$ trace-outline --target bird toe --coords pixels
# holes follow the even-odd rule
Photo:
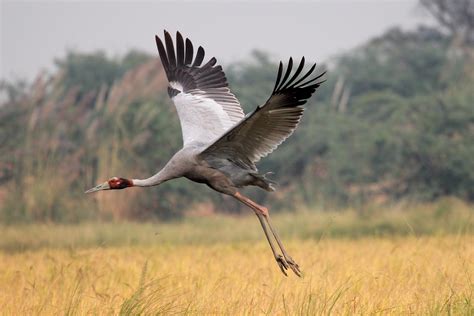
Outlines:
[[[279,255],[275,257],[275,258],[280,268],[280,269],[285,276],[288,276],[286,271],[289,267],[289,266],[285,259],[282,255]]]

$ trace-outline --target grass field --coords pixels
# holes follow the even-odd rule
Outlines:
[[[425,211],[419,209],[414,213],[387,213],[363,220],[366,215],[344,214],[307,214],[275,216],[274,220],[292,256],[299,262],[304,274],[303,278],[282,275],[272,257],[256,219],[252,217],[189,218],[182,222],[163,224],[84,224],[77,226],[31,225],[3,227],[0,246],[0,315],[105,315],[169,314],[282,315],[348,314],[474,314],[474,242],[472,210],[453,211],[451,206],[448,211],[430,208],[432,215],[423,222],[414,221]]]
[[[175,246],[132,247],[80,250],[44,250],[0,256],[1,283],[0,308],[6,315],[57,314],[135,314],[177,313],[200,314],[280,314],[295,315],[371,313],[420,314],[448,313],[470,315],[474,312],[474,240],[471,236],[418,238],[410,237],[389,239],[371,238],[357,240],[292,241],[287,244],[294,258],[298,258],[305,274],[302,280],[294,276],[284,277],[275,264],[265,243],[240,243],[199,246]]]

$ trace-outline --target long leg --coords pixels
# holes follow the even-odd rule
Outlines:
[[[254,210],[259,219],[266,236],[276,260],[285,275],[287,273],[283,270],[283,266],[287,270],[288,266],[292,269],[295,274],[301,277],[301,272],[297,263],[289,256],[284,247],[276,231],[271,224],[269,217],[268,209],[254,202],[248,198],[242,195],[238,192],[234,193],[234,197]],[[267,223],[274,237],[277,242],[279,247],[283,254],[283,258],[276,252],[270,237],[268,233],[267,228],[265,222]]]
[[[255,212],[259,220],[272,251],[275,258],[282,272],[286,277],[287,275],[286,270],[288,269],[288,265],[283,256],[277,252],[270,236],[267,229],[264,219],[263,215],[257,211]]]
[[[258,218],[264,232],[267,240],[269,244],[275,259],[277,262],[282,272],[287,276],[286,270],[288,269],[288,265],[282,255],[278,253],[274,245],[265,223],[264,216],[261,211],[258,207],[259,205],[247,198],[243,196],[237,193],[233,196],[243,203],[253,209]]]
[[[294,273],[300,277],[302,276],[300,271],[299,266],[289,255],[286,251],[276,231],[273,227],[270,221],[270,217],[268,213],[265,217],[265,219],[275,239],[276,240],[283,255],[290,268],[292,269]]]

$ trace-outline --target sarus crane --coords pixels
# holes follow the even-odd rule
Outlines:
[[[304,56],[292,75],[293,61],[291,57],[286,67],[280,62],[275,85],[270,97],[267,101],[245,116],[239,101],[230,90],[222,68],[214,57],[202,64],[206,53],[200,45],[195,55],[192,42],[177,32],[175,46],[169,33],[164,30],[164,43],[157,35],[155,38],[162,65],[169,82],[168,93],[176,108],[180,121],[183,139],[183,146],[158,173],[146,179],[130,179],[115,177],[87,191],[89,193],[101,190],[113,190],[134,187],[147,187],[156,186],[172,179],[183,177],[195,182],[202,183],[219,192],[231,196],[252,209],[258,217],[275,259],[284,275],[289,268],[297,275],[301,277],[301,272],[298,265],[285,249],[276,231],[271,222],[268,209],[242,194],[239,189],[246,186],[256,186],[268,191],[274,191],[274,182],[257,171],[256,163],[276,149],[281,143],[293,133],[301,118],[304,110],[303,106],[324,80],[320,80],[324,74],[314,75],[315,63],[309,70],[302,72],[305,65]],[[275,240],[279,250],[274,244],[272,236]]]

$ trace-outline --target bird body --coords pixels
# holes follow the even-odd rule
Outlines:
[[[258,186],[268,191],[273,191],[272,182],[266,179],[264,175],[258,174],[256,170],[250,170],[236,165],[229,160],[215,157],[204,159],[200,155],[206,146],[202,144],[191,143],[179,150],[157,174],[147,179],[132,179],[132,186],[144,187],[155,186],[172,179],[183,177],[195,182],[206,184],[215,190],[222,193],[230,195],[235,194],[237,188],[241,188],[245,186],[254,185]]]
[[[258,217],[274,256],[284,275],[289,267],[296,275],[301,276],[298,264],[289,256],[271,223],[268,209],[254,202],[240,193],[238,189],[247,186],[257,186],[267,191],[274,191],[273,182],[257,171],[256,163],[274,150],[287,138],[291,135],[301,119],[304,104],[323,81],[318,81],[325,73],[310,78],[316,65],[302,74],[306,59],[302,58],[296,70],[292,73],[293,61],[291,57],[285,70],[280,61],[276,82],[271,95],[267,101],[245,116],[239,102],[228,86],[226,78],[221,66],[217,65],[214,57],[202,66],[205,54],[201,46],[194,55],[194,47],[189,39],[184,40],[178,31],[176,37],[176,48],[169,33],[164,31],[164,44],[157,35],[156,42],[163,67],[169,82],[168,93],[176,108],[180,121],[183,139],[183,148],[176,153],[158,173],[146,179],[128,179],[115,177],[87,191],[89,193],[101,190],[122,189],[129,187],[146,187],[155,186],[172,179],[183,177],[195,182],[202,183],[221,193],[232,196],[252,209]],[[274,238],[282,254],[280,254],[274,244]]]

